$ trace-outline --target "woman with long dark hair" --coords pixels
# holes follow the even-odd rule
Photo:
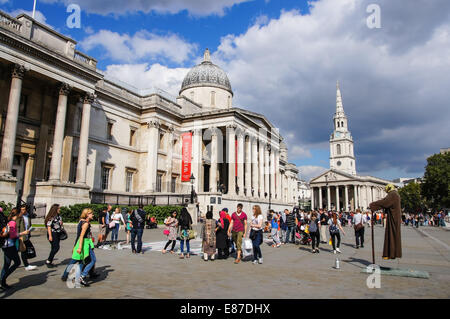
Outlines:
[[[253,264],[258,264],[256,263],[262,264],[263,260],[260,246],[263,241],[263,229],[262,231],[263,223],[263,218],[260,206],[255,204],[253,207],[253,216],[251,224],[251,228],[250,239],[252,240],[253,248]]]
[[[164,221],[166,228],[165,230],[167,234],[168,240],[162,252],[164,255],[167,251],[167,247],[168,248],[170,244],[171,246],[170,254],[174,254],[175,244],[176,246],[177,230],[178,223],[177,216],[177,211],[174,210],[171,216],[170,216]]]
[[[63,226],[63,222],[60,216],[60,208],[59,204],[53,204],[49,212],[45,218],[45,224],[47,228],[47,236],[49,241],[51,245],[51,250],[48,258],[46,262],[47,267],[53,267],[53,260],[56,254],[60,248],[60,235]]]
[[[17,226],[16,221],[18,217],[19,213],[18,208],[13,208],[8,218],[8,224],[2,231],[1,237],[5,238],[5,242],[2,248],[4,255],[4,264],[3,268],[1,272],[1,288],[5,290],[11,288],[10,286],[6,284],[6,279],[19,267],[21,263],[20,258],[18,252],[19,236],[17,233]],[[12,261],[14,266],[10,266]]]
[[[189,230],[192,228],[192,220],[191,216],[188,211],[187,208],[183,207],[181,211],[179,220],[179,224],[178,229],[179,227],[180,247],[181,252],[180,255],[180,259],[184,259],[184,244],[186,244],[187,249],[186,258],[190,258]]]
[[[343,229],[341,225],[341,223],[337,217],[337,215],[334,211],[332,214],[332,218],[328,220],[329,227],[329,231],[332,243],[334,255],[337,252],[341,253],[340,248],[339,250],[341,240],[340,231],[341,230],[345,236],[345,232]],[[337,246],[336,243],[336,238],[337,240]]]
[[[216,248],[216,221],[213,217],[212,211],[208,211],[206,214],[206,219],[203,224],[202,231],[202,238],[203,240],[202,245],[204,256],[204,260],[208,262],[208,257],[211,257],[212,262],[215,258]]]

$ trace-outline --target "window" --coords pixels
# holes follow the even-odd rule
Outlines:
[[[19,115],[25,117],[27,112],[28,100],[28,95],[26,95],[22,94],[20,99],[19,110]]]
[[[341,155],[341,148],[340,144],[337,144],[337,155]]]
[[[216,94],[213,90],[211,93],[211,106],[215,106],[215,94]]]
[[[162,180],[163,174],[158,174],[157,176],[156,191],[157,192],[161,192],[162,190]]]
[[[340,123],[338,121],[337,123],[338,129],[340,127]]]
[[[126,192],[132,192],[133,175],[133,171],[127,170],[126,173]]]
[[[136,146],[135,141],[136,143],[136,129],[132,128],[130,130],[130,138],[129,145],[132,146]]]
[[[78,163],[78,159],[77,157],[73,157],[72,160],[72,165],[69,178],[69,182],[74,183],[76,182],[77,168]]]
[[[174,193],[176,192],[176,183],[177,177],[172,177],[171,182],[171,192]]]
[[[344,122],[342,120],[341,125],[341,127],[344,127]]]
[[[108,190],[109,188],[110,175],[111,169],[112,168],[108,167],[103,166],[102,169],[102,178],[101,182],[102,182],[101,186],[103,190]]]
[[[112,139],[112,132],[113,124],[112,122],[108,122],[107,125],[107,138],[110,142]]]

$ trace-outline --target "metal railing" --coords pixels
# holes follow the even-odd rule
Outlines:
[[[0,11],[0,25],[4,26],[13,30],[19,33],[21,32],[22,24],[22,22],[10,16],[5,13]]]
[[[95,192],[91,192],[91,204],[107,204],[116,205],[137,206],[141,204],[144,206],[154,205],[152,206],[187,206],[190,202],[190,194],[166,194],[144,195],[129,195],[109,193]]]

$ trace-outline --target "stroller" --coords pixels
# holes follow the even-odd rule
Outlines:
[[[297,225],[296,229],[295,240],[295,244],[300,245],[298,244],[305,245],[310,245],[312,241],[311,237],[307,231],[307,225],[300,222]]]

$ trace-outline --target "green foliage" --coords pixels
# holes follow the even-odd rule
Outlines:
[[[3,201],[1,201],[0,204],[0,206],[3,210],[4,215],[7,216],[8,216],[11,211],[15,206],[14,204],[10,203],[7,204]]]
[[[68,207],[62,206],[60,210],[60,214],[64,222],[78,222],[82,212],[86,208],[91,208],[94,212],[94,220],[97,221],[99,214],[108,205],[98,204],[76,204]],[[155,216],[158,222],[158,223],[163,222],[166,217],[167,217],[175,210],[179,213],[182,207],[180,206],[146,206],[143,208],[147,216]],[[122,208],[126,208],[128,212],[129,211],[139,208],[136,206],[121,206],[113,205],[112,208],[113,212],[118,206],[122,213]]]
[[[427,165],[425,168],[425,172],[423,180],[424,181],[421,185],[421,190],[422,194],[429,202],[432,208],[437,209],[446,208],[450,208],[450,153],[443,154],[437,154],[430,156],[427,160]]]
[[[405,211],[410,212],[416,212],[423,209],[425,206],[424,200],[422,199],[420,185],[414,182],[412,182],[403,187],[399,189],[399,193],[401,197],[401,201],[402,207]]]

